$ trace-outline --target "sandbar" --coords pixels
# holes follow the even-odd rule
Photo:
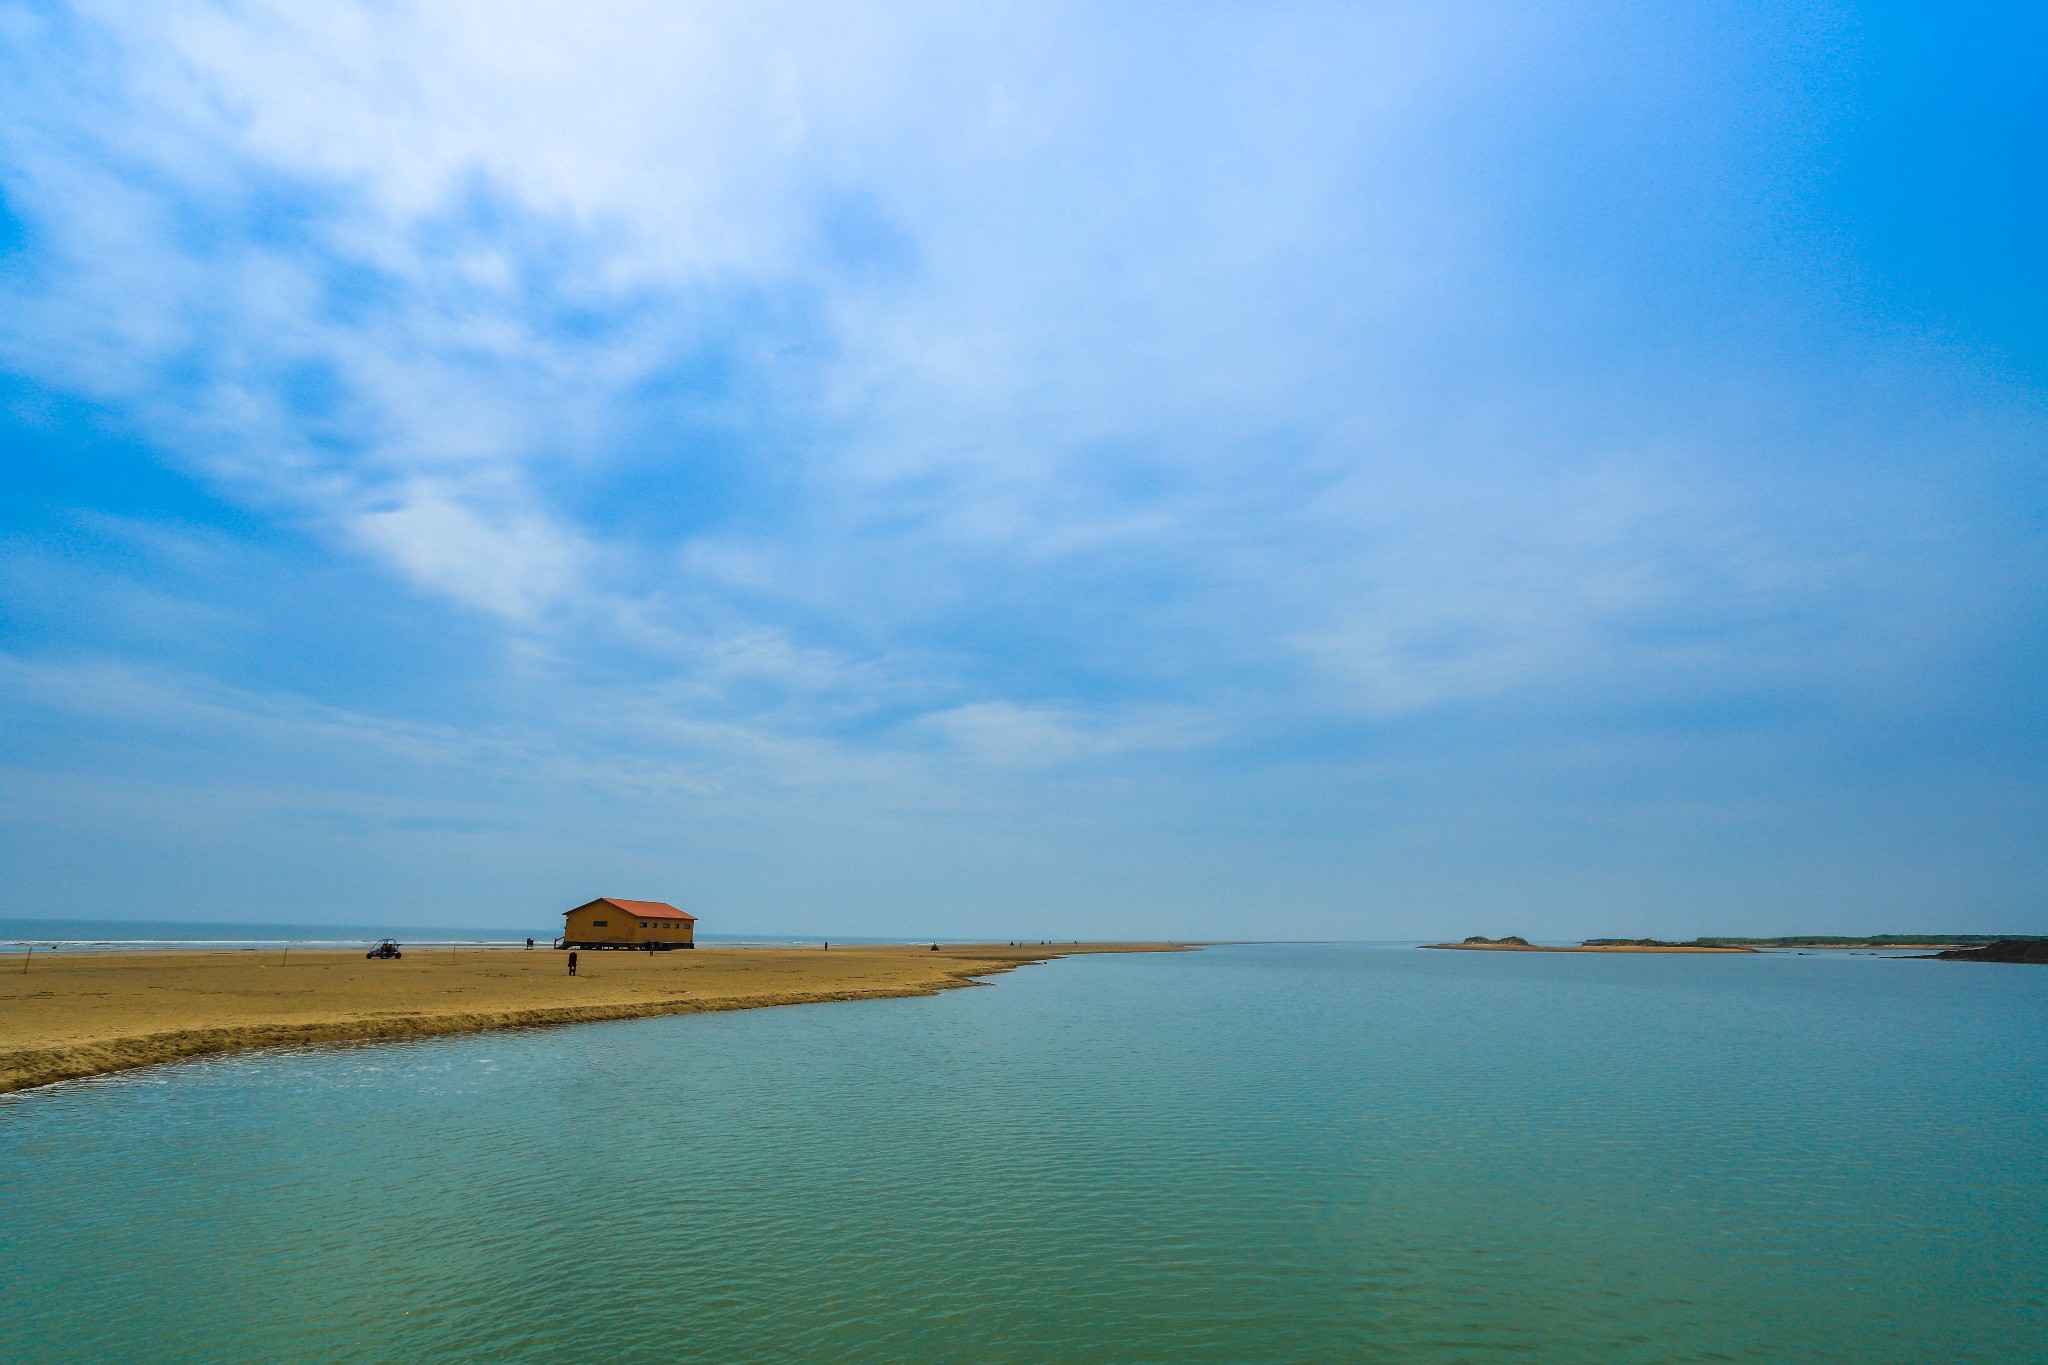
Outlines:
[[[513,948],[408,949],[399,961],[368,961],[361,951],[257,950],[40,953],[0,960],[0,1093],[194,1057],[262,1047],[391,1040],[496,1029],[795,1004],[933,995],[1017,967],[1079,953],[1182,951],[1190,945],[1170,943],[1098,943],[1020,946],[964,944],[778,948],[719,947],[661,953],[583,952],[573,979],[562,952]]]

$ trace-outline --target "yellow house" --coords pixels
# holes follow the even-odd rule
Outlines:
[[[613,948],[666,950],[694,948],[694,925],[696,917],[665,903],[614,898],[601,898],[565,912],[565,927],[556,947],[572,949],[596,949]]]

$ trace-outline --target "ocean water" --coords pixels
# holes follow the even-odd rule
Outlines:
[[[554,919],[524,928],[423,926],[389,922],[357,925],[176,921],[89,921],[0,917],[0,958],[37,951],[88,952],[181,949],[213,951],[291,948],[365,948],[389,936],[415,946],[522,944],[528,936],[549,944],[562,928]],[[821,942],[815,935],[705,933],[696,934],[696,941],[707,946],[799,946]],[[876,945],[917,941],[899,938],[847,936],[834,942]]]
[[[238,922],[121,920],[87,921],[0,917],[0,955],[19,955],[29,950],[81,952],[189,949],[215,951],[291,947],[320,948],[366,947],[390,935],[415,943],[520,944],[528,934],[541,938],[541,929],[427,927],[410,925],[309,925]]]
[[[2048,969],[1858,957],[1462,954],[1381,947],[1269,946],[1052,962],[939,998],[804,1007],[217,1059],[0,1098],[0,1359],[40,1361],[1368,1362],[2048,1362]]]

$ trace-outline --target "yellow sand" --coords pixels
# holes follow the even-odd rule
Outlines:
[[[566,953],[541,949],[410,949],[400,961],[368,961],[360,951],[61,953],[6,958],[0,966],[0,1093],[105,1072],[252,1047],[401,1038],[490,1029],[789,1004],[925,995],[977,983],[973,978],[1072,953],[1178,950],[1180,944],[1023,946],[971,945],[748,949],[715,948],[659,953],[583,951],[575,979],[566,975]]]

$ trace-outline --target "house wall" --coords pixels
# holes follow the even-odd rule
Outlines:
[[[638,945],[648,942],[694,944],[694,924],[688,921],[644,920],[627,912],[608,906],[584,906],[572,911],[565,917],[564,937],[570,942],[600,942]]]

